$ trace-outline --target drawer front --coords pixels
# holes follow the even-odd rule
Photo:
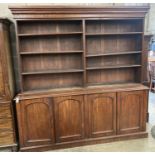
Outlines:
[[[0,130],[3,129],[13,129],[12,123],[12,119],[10,118],[5,118],[7,119],[3,118],[5,119],[0,118]]]
[[[8,145],[14,143],[14,136],[12,131],[1,131],[0,129],[0,145]]]
[[[7,117],[11,117],[11,111],[10,104],[6,103],[7,104],[3,103],[5,104],[0,104],[0,118],[6,117],[5,118]]]

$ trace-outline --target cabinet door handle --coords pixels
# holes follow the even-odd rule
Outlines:
[[[16,97],[15,101],[17,102],[15,103],[19,103],[19,99],[20,101],[19,97]]]

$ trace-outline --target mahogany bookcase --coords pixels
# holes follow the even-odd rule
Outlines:
[[[144,70],[143,61],[144,17],[150,7],[105,7],[83,7],[73,6],[69,7],[65,6],[19,6],[17,7],[10,7],[16,21],[17,42],[18,62],[18,67],[20,82],[20,92],[16,98],[16,105],[19,133],[20,147],[20,151],[44,150],[68,147],[127,139],[134,138],[141,138],[147,136],[146,129],[146,120],[148,93],[148,88],[142,85],[143,79],[142,75]]]

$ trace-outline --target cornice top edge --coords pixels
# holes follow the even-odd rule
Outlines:
[[[26,6],[22,5],[20,6],[9,6],[9,9],[12,10],[21,10],[25,11],[26,10],[37,9],[41,10],[40,9],[42,10],[49,9],[47,10],[52,9],[65,9],[63,10],[67,9],[65,10],[74,9],[93,9],[91,10],[100,9],[106,10],[115,9],[113,10],[124,9],[122,10],[127,9],[142,9],[147,10],[151,7],[149,5],[145,6],[96,6],[94,5],[90,6],[86,6],[70,5],[45,5],[39,6],[41,5],[36,5],[32,6],[34,5]]]

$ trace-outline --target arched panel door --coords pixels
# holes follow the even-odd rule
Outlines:
[[[53,119],[52,106],[48,99],[44,98],[40,99],[26,100],[20,101],[20,102],[17,107],[18,109],[18,110],[19,130],[21,144],[24,146],[41,145],[54,143],[55,140],[54,133]],[[20,107],[20,111],[19,109]]]
[[[140,131],[145,130],[146,116],[146,107],[147,99],[145,102],[145,95],[144,91],[133,91],[129,92],[122,92],[118,93],[118,97],[117,102],[118,102],[117,106],[118,116],[117,126],[118,134],[120,134],[131,133]]]
[[[102,94],[96,94],[88,95],[87,98],[87,105],[89,116],[89,136],[93,138],[98,137],[112,135],[116,134],[116,93],[106,93]]]
[[[77,140],[82,139],[84,136],[84,115],[83,117],[84,111],[83,96],[69,96],[65,97],[58,97],[54,98],[55,119],[55,123],[56,127],[55,132],[56,130],[56,140],[57,142],[61,142]]]

